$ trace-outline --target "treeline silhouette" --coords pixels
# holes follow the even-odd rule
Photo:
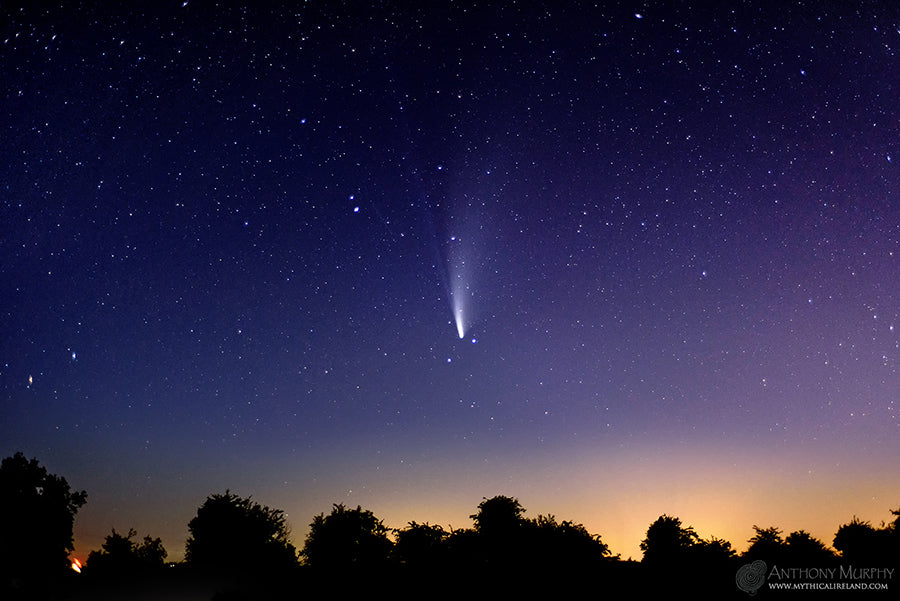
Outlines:
[[[167,564],[167,552],[160,539],[112,530],[100,548],[91,552],[79,574],[70,568],[74,517],[87,498],[86,492],[72,492],[65,479],[46,472],[37,461],[18,453],[0,463],[0,599],[92,599],[165,598],[229,600],[336,597],[367,594],[384,589],[394,598],[560,597],[580,595],[612,599],[679,592],[694,598],[738,598],[776,596],[775,592],[735,577],[757,559],[770,568],[812,569],[806,575],[837,567],[893,569],[877,574],[889,588],[870,592],[896,595],[900,557],[900,509],[889,511],[894,519],[877,527],[855,518],[837,529],[831,548],[801,529],[784,536],[779,528],[755,526],[747,551],[738,555],[728,541],[714,537],[704,539],[675,516],[663,515],[649,525],[641,545],[642,561],[624,560],[581,524],[543,514],[531,519],[516,498],[501,495],[484,499],[476,508],[470,528],[446,529],[439,525],[411,522],[401,529],[390,529],[369,510],[338,505],[314,517],[302,549],[293,546],[284,513],[229,492],[209,495],[190,522],[184,562]],[[810,590],[817,597],[842,590]]]

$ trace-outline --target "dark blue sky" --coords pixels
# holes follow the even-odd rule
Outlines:
[[[78,522],[78,553],[97,547],[112,526],[158,536],[179,557],[188,520],[206,495],[228,488],[288,511],[299,545],[311,517],[338,502],[363,504],[396,528],[413,519],[463,527],[483,496],[513,494],[528,510],[583,522],[624,556],[633,555],[648,523],[664,512],[742,547],[754,523],[809,530],[826,541],[852,514],[878,522],[898,502],[900,297],[900,120],[900,10],[891,3],[743,3],[696,10],[685,3],[601,7],[465,2],[367,7],[354,3],[210,3],[191,1],[116,8],[97,3],[4,5],[0,28],[0,452],[24,451],[90,494]]]

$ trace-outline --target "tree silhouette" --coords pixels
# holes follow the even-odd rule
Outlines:
[[[525,522],[523,515],[525,511],[517,499],[501,495],[497,495],[489,499],[485,498],[478,506],[478,512],[470,516],[475,524],[475,530],[482,535],[491,536],[505,536],[511,534],[523,526]]]
[[[450,534],[439,525],[419,524],[413,521],[404,529],[395,531],[396,539],[393,550],[394,556],[400,564],[419,569],[428,569],[438,567],[446,561],[449,552],[448,541]]]
[[[882,523],[880,528],[873,527],[869,522],[862,521],[854,516],[851,522],[840,526],[834,538],[833,547],[841,552],[841,557],[857,564],[886,565],[900,565],[900,510],[889,510],[895,519],[887,524]]]
[[[701,539],[691,527],[683,527],[680,518],[669,516],[664,514],[651,524],[647,531],[646,538],[640,543],[640,547],[643,552],[643,564],[659,566],[684,561],[690,548]]]
[[[679,518],[663,514],[649,526],[645,540],[641,542],[640,547],[644,553],[641,567],[647,579],[642,583],[648,593],[658,594],[671,591],[675,583],[684,582],[685,574],[704,574],[703,578],[692,583],[692,594],[714,595],[728,588],[728,583],[733,583],[733,573],[730,568],[734,560],[735,554],[729,542],[715,537],[706,540],[701,538],[692,527],[683,526]]]
[[[162,567],[168,554],[163,546],[160,538],[153,539],[149,536],[145,536],[141,544],[136,544],[135,548],[135,552],[142,565],[157,567]]]
[[[834,548],[840,551],[842,557],[850,562],[862,564],[883,562],[891,553],[890,544],[891,532],[887,529],[880,530],[873,527],[869,522],[859,520],[855,515],[850,522],[839,527],[833,542]]]
[[[383,522],[370,511],[364,510],[359,506],[355,509],[348,509],[342,504],[335,504],[329,515],[320,514],[314,517],[302,554],[309,566],[323,570],[377,568],[387,563],[392,545]]]
[[[540,515],[534,519],[524,518],[525,510],[516,498],[500,495],[482,500],[473,516],[474,528],[454,530],[447,539],[450,561],[449,573],[465,573],[479,583],[478,595],[486,598],[495,595],[504,598],[520,596],[562,598],[582,593],[595,579],[608,577],[608,548],[597,535],[591,535],[583,525],[570,521],[558,522],[553,515]],[[458,590],[460,596],[472,594],[470,590]]]
[[[396,573],[394,591],[396,598],[421,598],[425,596],[433,596],[434,583],[444,578],[453,571],[450,541],[451,534],[439,525],[422,524],[412,521],[406,528],[394,530],[395,540],[392,552],[393,563],[391,567]],[[448,598],[452,596],[445,585],[441,594]],[[433,594],[423,594],[426,590]]]
[[[811,536],[811,534],[803,530],[799,530],[791,533],[785,538],[786,550],[786,557],[789,558],[789,564],[797,566],[822,566],[834,561],[835,555],[831,550],[827,548],[823,542]]]
[[[528,521],[525,527],[527,548],[534,561],[549,567],[558,567],[579,565],[585,567],[606,559],[610,554],[608,546],[602,541],[599,535],[591,535],[582,524],[565,520],[558,523],[553,515],[540,515],[534,520]]]
[[[781,530],[776,527],[762,528],[754,524],[755,535],[748,540],[750,544],[747,550],[744,554],[745,558],[754,560],[760,559],[768,563],[782,563],[787,553],[787,546],[781,535]]]
[[[489,498],[484,498],[478,506],[478,511],[470,516],[474,523],[473,537],[461,531],[453,534],[452,547],[458,552],[457,559],[465,564],[470,564],[472,568],[492,573],[492,577],[501,577],[520,567],[527,556],[525,529],[528,522],[524,517],[525,510],[516,498],[500,495]]]
[[[68,553],[73,550],[73,527],[76,513],[86,501],[86,492],[72,492],[65,478],[51,474],[34,459],[28,460],[19,452],[0,463],[0,590],[17,590],[46,586],[57,576],[64,573],[68,565]]]
[[[894,566],[900,566],[900,507],[896,510],[890,510],[890,513],[894,516],[894,520],[887,525],[884,529],[885,543],[887,547],[887,555],[883,560]]]
[[[694,543],[690,550],[690,554],[702,563],[711,564],[716,563],[723,564],[737,556],[729,541],[712,536],[710,539],[700,539]]]
[[[591,535],[582,524],[566,520],[559,523],[553,515],[540,515],[534,519],[524,518],[525,510],[516,498],[500,495],[482,501],[473,515],[474,529],[452,531],[447,542],[454,571],[474,571],[481,578],[505,590],[511,579],[526,578],[521,582],[536,583],[533,574],[565,571],[596,575],[608,558],[609,550],[598,535]],[[561,581],[554,581],[557,587],[562,586]],[[534,589],[524,592],[534,594]]]
[[[131,528],[125,536],[113,529],[111,534],[107,536],[100,551],[92,551],[88,558],[86,566],[86,573],[97,576],[119,578],[132,577],[140,573],[150,572],[163,567],[167,554],[160,538],[145,536],[142,542],[138,543],[132,540],[136,535],[136,531]]]
[[[455,572],[463,572],[482,567],[486,560],[482,537],[474,529],[468,528],[451,530],[447,540],[447,544],[451,564]]]
[[[222,573],[236,572],[241,573],[290,569],[297,565],[297,552],[289,540],[289,533],[283,511],[264,506],[226,491],[224,494],[215,494],[208,497],[188,525],[190,533],[186,546],[186,561],[193,566]]]

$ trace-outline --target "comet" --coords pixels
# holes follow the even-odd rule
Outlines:
[[[461,259],[451,266],[451,276],[450,289],[451,309],[453,314],[453,318],[459,339],[464,339],[467,327],[467,318],[471,319],[469,308],[466,303],[471,295],[467,281],[465,265],[466,261]]]
[[[457,331],[459,338],[463,339],[465,335],[464,321],[463,318],[463,309],[461,305],[463,303],[457,302],[454,298],[454,318]]]
[[[448,228],[440,248],[445,267],[444,281],[452,315],[452,321],[459,339],[464,339],[474,323],[476,315],[475,291],[477,282],[477,267],[482,261],[481,239],[483,235],[479,213],[473,207],[471,202],[467,202],[466,207],[456,213],[456,218],[449,218]]]

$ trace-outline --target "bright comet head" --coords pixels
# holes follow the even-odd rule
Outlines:
[[[451,294],[453,315],[458,335],[461,340],[465,334],[465,325],[463,311],[464,311],[463,302],[463,295],[461,290],[456,290]]]
[[[465,335],[466,324],[465,321],[465,288],[460,277],[454,281],[454,286],[450,293],[453,316],[459,338],[463,339]]]

